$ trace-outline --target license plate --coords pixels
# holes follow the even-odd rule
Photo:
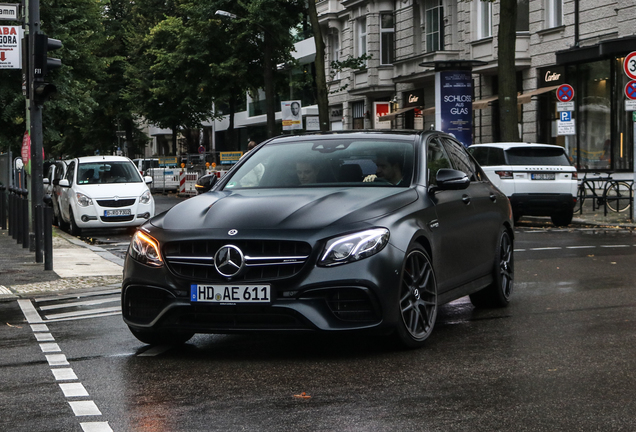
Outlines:
[[[270,285],[243,285],[215,284],[211,285],[191,284],[191,302],[202,302],[223,304],[226,303],[268,303],[271,301],[270,296]]]
[[[531,179],[534,180],[555,180],[555,173],[532,173],[531,175]]]
[[[114,210],[105,210],[104,213],[104,217],[124,216],[128,216],[131,215],[131,209],[118,209]]]

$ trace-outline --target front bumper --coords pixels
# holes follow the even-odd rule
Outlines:
[[[81,228],[98,228],[127,227],[138,226],[144,223],[150,218],[154,216],[155,210],[155,206],[153,200],[146,204],[139,203],[137,199],[134,204],[119,208],[117,207],[105,207],[98,204],[93,200],[94,204],[83,208],[75,203],[73,211],[77,226]],[[105,212],[111,210],[119,210],[121,209],[130,210],[130,215],[105,217]]]

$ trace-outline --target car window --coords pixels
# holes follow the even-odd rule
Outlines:
[[[446,168],[452,168],[447,154],[444,148],[437,138],[429,140],[427,152],[427,165],[428,185],[437,185],[436,176],[439,169]]]
[[[466,151],[463,145],[453,140],[446,138],[441,139],[446,149],[451,162],[454,168],[463,172],[469,177],[471,181],[479,181],[480,178],[478,170],[475,164]]]
[[[504,165],[506,164],[503,149],[494,147],[483,147],[469,147],[468,151],[476,160],[481,166],[489,166]]]
[[[65,177],[66,180],[68,180],[70,186],[71,185],[73,184],[73,178],[75,166],[75,162],[74,161],[69,163]]]
[[[506,150],[505,153],[508,165],[530,165],[569,166],[570,162],[563,148],[539,147],[514,147]]]
[[[57,162],[55,166],[56,166],[56,168],[54,174],[54,180],[58,180],[64,177],[65,172],[64,167],[65,169],[65,164],[62,162]]]
[[[132,163],[125,161],[105,161],[103,162],[96,162],[80,163],[78,167],[77,180],[77,184],[92,184],[115,183],[133,183],[142,181],[138,171]]]
[[[246,160],[228,179],[223,187],[228,189],[273,187],[277,188],[300,187],[338,187],[342,186],[353,187],[408,187],[412,178],[414,151],[412,140],[331,138],[324,140],[309,141],[303,140],[272,143],[249,153]]]

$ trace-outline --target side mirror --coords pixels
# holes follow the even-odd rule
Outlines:
[[[50,183],[48,178],[43,178],[43,184],[45,185],[49,185]]]
[[[150,176],[144,176],[144,180],[146,184],[151,184],[153,182],[153,178]]]
[[[434,190],[459,190],[466,189],[470,184],[470,180],[464,172],[458,170],[443,168],[437,171],[436,178],[437,185]]]
[[[59,186],[64,187],[70,187],[70,183],[69,182],[67,179],[63,179],[59,180]]]
[[[209,174],[201,177],[196,181],[195,187],[197,194],[201,194],[210,191],[215,184],[218,180],[216,174]]]

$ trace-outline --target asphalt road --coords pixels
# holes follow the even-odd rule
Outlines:
[[[636,338],[633,331],[636,320],[635,272],[636,237],[632,231],[585,229],[554,230],[523,227],[516,232],[516,287],[510,306],[501,310],[475,310],[465,298],[442,307],[436,328],[426,347],[419,350],[399,350],[386,338],[350,336],[236,336],[198,335],[182,348],[148,347],[132,338],[118,314],[93,319],[91,309],[117,305],[117,293],[108,292],[67,299],[39,299],[23,302],[22,307],[44,320],[48,330],[34,329],[24,322],[24,312],[16,302],[0,304],[0,342],[2,349],[0,357],[0,431],[80,431],[87,427],[107,427],[115,431],[530,431],[636,431],[634,388],[636,384]],[[78,378],[71,381],[55,380],[57,375],[72,373]],[[69,316],[63,314],[80,311],[89,315]],[[63,358],[68,365],[49,364]]]

